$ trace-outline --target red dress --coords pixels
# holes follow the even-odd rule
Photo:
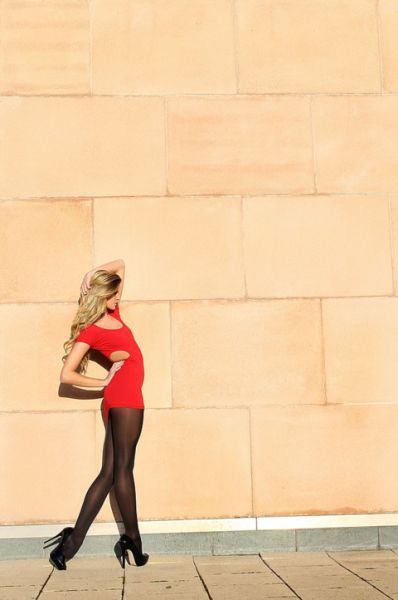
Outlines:
[[[129,327],[121,321],[118,305],[114,310],[107,313],[121,322],[122,326],[116,329],[107,329],[94,324],[89,325],[81,331],[76,340],[88,343],[90,347],[99,351],[111,360],[110,356],[116,351],[124,351],[130,354],[129,358],[122,359],[124,362],[120,369],[115,373],[111,381],[105,388],[104,395],[103,412],[106,423],[110,407],[117,407],[144,408],[144,402],[141,388],[144,380],[144,366],[142,353]]]

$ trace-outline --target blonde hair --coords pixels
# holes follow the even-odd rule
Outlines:
[[[78,302],[79,306],[71,324],[71,330],[69,339],[63,345],[65,353],[61,360],[64,362],[69,354],[78,336],[83,329],[96,321],[106,313],[106,302],[116,293],[121,280],[120,276],[116,274],[102,269],[97,269],[93,274],[90,280],[90,287],[85,295],[80,295]],[[89,353],[86,353],[81,362],[78,369],[79,373],[84,374],[87,369],[89,358]]]

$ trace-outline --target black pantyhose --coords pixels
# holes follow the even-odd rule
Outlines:
[[[67,560],[72,558],[82,544],[89,528],[99,511],[113,485],[116,498],[123,521],[126,534],[135,541],[140,551],[142,551],[142,547],[137,518],[135,485],[133,471],[136,447],[143,425],[144,409],[119,407],[110,409],[103,449],[102,466],[100,472],[89,488],[86,494],[72,533],[62,545],[62,551]]]

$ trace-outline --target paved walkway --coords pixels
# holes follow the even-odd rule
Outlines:
[[[100,557],[90,558],[77,556],[67,563],[67,571],[58,571],[51,566],[47,559],[12,560],[0,561],[0,600],[89,600],[149,600],[153,599],[200,600],[280,600],[285,598],[307,600],[398,600],[398,549],[394,550],[301,552],[269,552],[247,555],[151,555],[147,564],[142,567],[127,564],[124,572],[116,558]]]

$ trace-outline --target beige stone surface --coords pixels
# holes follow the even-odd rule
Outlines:
[[[318,572],[315,567],[310,566],[297,568],[297,574],[290,574],[286,569],[278,570],[278,572],[283,579],[296,593],[298,597],[304,600],[318,600],[319,598],[327,600],[383,600],[384,594],[372,587],[352,573],[337,565],[336,568],[340,570],[340,574],[328,572],[328,567],[320,567]]]
[[[285,551],[287,552],[279,551],[265,551],[260,553],[261,558],[274,569],[278,571],[280,567],[291,566],[301,566],[305,568],[308,566],[332,565],[336,563],[332,559],[325,551]],[[358,556],[357,550],[354,555]],[[340,551],[335,554],[339,555]]]
[[[324,196],[278,196],[244,197],[243,202],[243,232],[246,278],[249,297],[314,296],[386,295],[392,293],[392,278],[390,236],[389,197],[381,195],[328,195]]]
[[[46,303],[53,301],[63,302],[68,301],[77,302],[80,292],[80,286],[84,273],[91,267],[92,227],[92,212],[91,201],[78,198],[67,200],[53,198],[33,201],[23,200],[6,200],[0,203],[0,254],[2,258],[2,264],[0,272],[0,301],[9,303],[38,302],[38,314],[53,310]],[[20,309],[29,311],[35,307],[22,305],[17,307],[11,306],[1,308],[13,311]],[[18,331],[18,322],[15,322],[16,335],[23,338],[25,331]]]
[[[382,549],[378,550],[367,550],[357,551],[353,550],[327,551],[332,560],[335,560],[342,564],[346,564],[347,566],[354,565],[370,566],[371,565],[376,567],[381,563],[389,564],[392,566],[398,566],[398,557],[395,549]]]
[[[182,2],[178,0],[142,0],[133,3],[128,0],[91,0],[92,28],[92,60],[93,94],[128,94],[221,93],[236,93],[233,28],[233,4],[228,0],[197,0],[193,2]]]
[[[0,413],[0,450],[2,458],[0,466],[1,481],[5,484],[7,502],[1,502],[0,511],[1,523],[10,524],[45,522],[63,522],[74,518],[82,502],[82,491],[87,489],[93,478],[95,466],[95,416],[93,411],[80,412],[17,412],[10,414],[4,412]]]
[[[69,600],[72,595],[73,600],[119,600],[121,596],[122,584],[112,589],[103,589],[102,587],[98,589],[68,589],[64,591],[55,590],[55,591],[44,592],[42,595],[43,600]]]
[[[244,598],[248,598],[256,600],[264,599],[295,598],[294,592],[286,586],[284,582],[279,578],[259,556],[253,553],[245,555],[203,556],[195,556],[195,563],[211,598],[238,600]]]
[[[0,27],[2,50],[0,57],[0,93],[16,95],[49,94],[84,94],[90,92],[90,46],[89,3],[84,0],[32,0],[25,1],[3,0],[0,4]]]
[[[383,74],[383,91],[390,92],[396,93],[398,90],[398,67],[397,63],[398,49],[398,17],[397,6],[395,0],[379,0],[378,5],[378,9],[380,21],[381,54]]]
[[[318,586],[312,588],[308,587],[304,589],[300,586],[295,587],[301,595],[302,600],[319,600],[319,595],[322,594],[322,600],[385,600],[385,595],[372,587],[361,582],[357,583],[356,584],[354,576],[350,576],[346,583],[341,586],[338,582],[326,580],[330,587],[327,589],[325,583],[318,582]]]
[[[209,572],[215,572],[224,573],[239,568],[246,571],[251,570],[255,573],[263,571],[264,563],[258,553],[253,554],[213,554],[195,555],[195,563],[198,568],[203,570],[205,569]]]
[[[391,234],[391,240],[393,263],[394,294],[398,296],[398,195],[390,195],[390,204]]]
[[[110,255],[126,256],[126,279],[124,295],[129,299],[160,300],[229,297],[240,297],[244,295],[244,280],[241,235],[241,216],[240,199],[236,197],[170,197],[102,198],[94,200],[94,241],[97,261],[107,261]]]
[[[2,167],[0,171],[0,197],[76,196],[107,195],[161,194],[165,192],[165,148],[163,99],[154,97],[94,97],[0,97],[0,147]]]
[[[68,576],[62,571],[55,569],[46,585],[44,592],[49,595],[51,592],[66,593],[74,593],[80,591],[101,591],[110,593],[112,589],[114,592],[119,591],[119,599],[123,588],[124,574],[115,556],[112,560],[110,557],[96,557],[95,561],[91,558],[82,557],[77,554],[78,559],[67,563]]]
[[[385,95],[343,95],[339,96],[317,96],[312,99],[312,108],[316,189],[322,193],[345,192],[349,193],[396,192],[398,184],[397,153],[398,117],[398,97]]]
[[[0,560],[0,589],[3,593],[7,587],[19,587],[20,591],[22,586],[29,586],[33,591],[36,587],[36,597],[44,581],[48,576],[52,568],[50,564],[42,559],[25,559],[5,560]]]
[[[101,555],[95,556],[85,556],[80,553],[75,555],[73,562],[68,565],[73,567],[73,573],[70,572],[68,575],[70,579],[88,579],[91,577],[97,577],[99,580],[108,577],[115,579],[122,579],[123,575],[119,563],[114,555],[110,556]],[[62,575],[66,574],[55,571],[53,573],[59,575],[59,581],[61,581]]]
[[[250,436],[249,431],[249,417],[246,409],[220,408],[198,410],[158,409],[145,409],[144,424],[137,447],[134,470],[135,476],[138,516],[139,520],[153,519],[222,518],[251,514]],[[98,435],[97,446],[101,447],[103,440]]]
[[[290,582],[296,581],[301,587],[315,587],[324,583],[321,579],[334,581],[349,584],[352,577],[349,572],[332,560],[330,564],[314,565],[307,564],[305,567],[305,571],[303,573],[303,565],[276,566],[277,573],[279,573],[285,579]],[[362,581],[353,579],[353,584],[363,585]]]
[[[69,337],[72,319],[77,307],[66,304],[37,303],[0,304],[0,337],[8,342],[0,345],[0,386],[1,410],[14,411],[83,411],[100,407],[103,396],[103,388],[81,388],[60,383],[60,373],[63,365],[62,358],[64,351],[63,345]],[[110,366],[109,361],[104,364],[91,360],[86,375],[104,379]]]
[[[234,582],[235,577],[231,576],[229,584],[213,585],[207,586],[213,600],[241,600],[246,597],[252,600],[281,600],[288,599],[297,600],[297,598],[286,585],[279,583],[275,584],[257,583],[254,578],[252,583],[246,583],[240,584]],[[250,573],[248,578],[250,581]]]
[[[381,550],[379,551],[365,551],[361,554],[351,551],[331,552],[330,555],[344,567],[350,570],[360,578],[368,582],[386,595],[395,599],[398,595],[398,557],[394,550]]]
[[[127,273],[120,309],[144,356],[145,425],[137,452],[136,475],[140,520],[336,513],[383,513],[397,510],[396,457],[397,380],[398,212],[398,12],[395,0],[194,0],[0,0],[0,337],[0,428],[3,480],[7,485],[0,523],[64,523],[76,517],[88,487],[100,469],[104,434],[101,410],[103,388],[80,388],[59,383],[63,351],[85,271],[122,256]],[[318,560],[325,561],[324,555],[285,565],[304,600],[379,600],[380,594],[369,584],[351,585],[359,576],[344,574],[341,593],[328,585],[336,574],[321,580]],[[155,585],[140,569],[130,571],[124,598],[153,595],[208,597],[196,578],[174,564],[175,588],[160,569]],[[213,600],[295,594],[281,583],[246,586],[247,573],[243,568],[230,585],[226,568],[218,579],[208,570]],[[394,598],[394,568],[387,559],[375,572],[386,594]],[[111,364],[92,352],[87,374],[102,379]],[[99,522],[121,519],[111,494],[98,515]],[[101,600],[121,593],[121,586],[103,591],[91,586],[91,573],[87,578],[87,591]],[[43,589],[41,596],[59,600],[71,593],[58,580],[59,589]],[[29,586],[21,578],[20,594],[37,595],[37,579]],[[366,575],[368,562],[352,562],[361,577]],[[297,564],[311,568],[316,581],[300,574]],[[12,584],[6,592],[11,600],[16,591]],[[21,502],[31,488],[32,502]],[[75,600],[87,593],[77,586]],[[59,496],[60,485],[72,493]]]
[[[35,600],[40,592],[41,586],[31,586],[23,587],[15,586],[17,587],[6,588],[7,591],[3,594],[2,600]]]
[[[172,600],[176,599],[181,600],[208,600],[208,595],[199,578],[192,580],[183,580],[175,581],[171,583],[167,581],[155,579],[148,583],[132,582],[126,584],[124,596],[124,600],[145,600],[148,598],[163,598]]]
[[[397,337],[398,319],[398,298],[368,298],[326,299],[322,301],[327,397],[329,403],[397,403],[398,385],[397,377],[398,341]]]
[[[344,558],[345,552],[331,552],[329,561],[344,573],[344,585],[340,585],[343,581],[340,576],[323,574],[317,566],[313,567],[304,556],[312,552],[267,553],[261,552],[257,555],[158,555],[151,553],[148,566],[138,569],[129,566],[123,571],[114,557],[82,557],[78,555],[68,562],[67,572],[54,570],[46,559],[16,560],[4,560],[0,562],[0,583],[4,600],[35,600],[40,589],[40,596],[48,600],[66,600],[71,597],[77,600],[100,599],[113,600],[121,597],[139,599],[160,597],[196,600],[210,598],[239,600],[246,598],[257,600],[278,600],[282,598],[299,598],[317,600],[381,600],[387,596],[395,599],[394,591],[381,592],[385,579],[369,583],[357,577],[355,564],[361,565],[371,573],[383,559],[393,569],[396,558],[384,559],[384,551],[378,551],[381,557],[366,551],[353,552],[348,564]],[[291,563],[301,564],[294,577],[279,566],[280,554],[291,554],[285,559]],[[345,563],[352,572],[336,565],[340,561]],[[273,577],[279,583],[266,583],[269,576]],[[320,560],[327,559],[327,553],[322,551]],[[22,570],[24,574],[21,585],[18,578]]]
[[[236,567],[231,569],[222,569],[218,566],[217,568],[204,569],[200,569],[201,574],[209,589],[214,585],[221,586],[228,586],[233,591],[235,587],[252,589],[256,586],[267,586],[267,590],[273,590],[272,596],[276,596],[284,590],[286,591],[286,588],[279,578],[270,570],[254,571],[249,567],[245,573],[244,570],[237,571]]]
[[[254,515],[325,514],[347,514],[395,511],[398,486],[394,475],[398,448],[395,425],[398,414],[398,405],[348,405],[254,407],[250,409],[251,418]]]
[[[341,92],[378,92],[380,88],[377,19],[376,5],[372,0],[330,0],[323,2],[316,0],[238,0],[236,4],[238,33],[239,81],[239,91],[245,93],[290,92],[294,93]]]
[[[278,404],[324,403],[320,308],[319,301],[315,299],[301,300],[282,300],[235,302],[174,302],[172,306],[172,361],[173,405],[177,407],[246,406]]]
[[[238,194],[283,192],[288,193],[305,193],[313,191],[312,146],[310,124],[309,99],[305,97],[271,96],[236,96],[222,97],[194,98],[178,97],[170,98],[167,103],[168,157],[168,187],[171,194]]]
[[[144,584],[162,582],[174,582],[183,581],[195,583],[199,577],[196,566],[196,556],[181,553],[177,554],[170,552],[167,554],[155,554],[151,551],[149,560],[147,564],[148,568],[127,568],[125,571],[125,580],[127,584],[144,583]],[[147,544],[144,537],[145,548],[148,548]]]

